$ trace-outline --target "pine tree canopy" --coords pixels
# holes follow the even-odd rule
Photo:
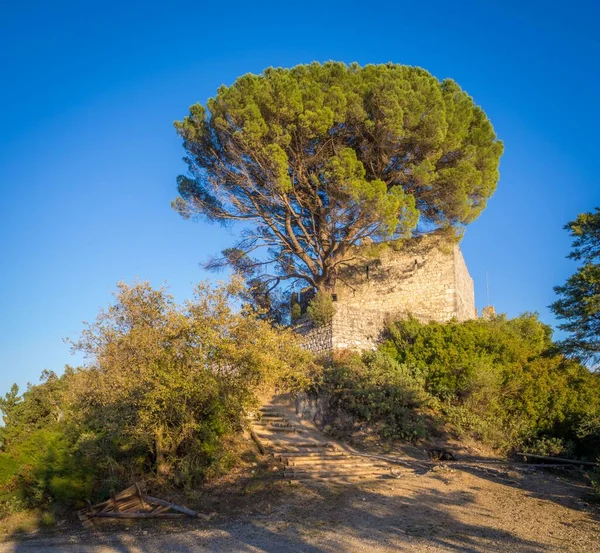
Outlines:
[[[178,178],[178,197],[173,204],[181,215],[225,223],[242,222],[239,242],[209,264],[212,268],[231,265],[264,292],[283,281],[308,283],[318,289],[332,288],[339,268],[358,253],[363,245],[406,238],[415,233],[446,229],[460,236],[465,226],[479,215],[497,186],[499,161],[503,148],[483,110],[453,80],[439,80],[421,68],[393,64],[361,66],[332,62],[297,66],[290,69],[270,68],[260,75],[245,74],[232,85],[220,87],[215,98],[191,107],[189,115],[174,124],[183,141],[189,173]]]
[[[573,248],[568,257],[582,262],[577,271],[569,277],[564,285],[555,287],[559,299],[550,306],[558,318],[563,321],[558,327],[563,330],[570,334],[561,344],[567,353],[573,354],[585,361],[600,362],[600,208],[596,208],[593,212],[581,213],[575,220],[568,223],[565,227],[573,238]]]

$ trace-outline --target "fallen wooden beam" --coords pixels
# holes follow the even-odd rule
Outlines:
[[[530,458],[537,460],[548,461],[552,463],[563,464],[567,464],[581,466],[596,467],[600,467],[600,463],[586,461],[576,460],[557,457],[545,456],[537,455],[526,453],[516,453],[517,457],[522,457],[525,461]]]
[[[250,433],[252,439],[255,443],[261,454],[261,455],[265,455],[265,449],[257,435],[254,431],[255,430],[251,430]]]
[[[101,512],[95,514],[93,518],[111,518],[132,519],[155,518],[181,518],[187,515],[180,513],[160,513],[156,514],[152,512]]]
[[[199,516],[197,512],[182,506],[157,498],[150,496],[145,495],[143,497],[146,502],[152,505],[152,504],[171,509],[178,512],[190,516],[195,517]]]
[[[544,469],[555,469],[559,468],[564,469],[576,469],[577,467],[572,464],[564,464],[544,463],[527,463],[528,467]]]

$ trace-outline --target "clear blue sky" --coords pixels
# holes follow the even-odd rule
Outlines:
[[[553,301],[553,286],[562,282],[574,269],[566,259],[570,242],[562,227],[567,220],[600,204],[600,187],[597,179],[600,69],[600,9],[595,1],[411,2],[210,2],[89,2],[2,2],[0,14],[0,220],[2,235],[0,246],[0,394],[13,383],[36,382],[42,369],[61,371],[65,363],[75,363],[63,338],[72,337],[108,303],[117,280],[148,279],[158,286],[166,279],[177,299],[188,298],[194,282],[207,277],[197,264],[232,241],[230,231],[180,219],[169,207],[176,193],[175,177],[184,170],[181,145],[171,125],[192,103],[204,100],[243,73],[313,61],[394,62],[422,66],[440,78],[452,77],[484,108],[505,144],[499,188],[482,217],[468,228],[462,249],[475,282],[478,308],[485,304],[485,271],[489,272],[491,300],[498,310],[513,316],[525,311],[539,311],[544,322],[555,323],[546,306]]]

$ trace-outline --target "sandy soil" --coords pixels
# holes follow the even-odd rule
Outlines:
[[[397,478],[343,485],[287,483],[265,474],[245,486],[233,488],[219,496],[212,493],[210,506],[219,514],[212,522],[191,521],[178,526],[159,524],[101,527],[91,532],[75,527],[65,530],[62,535],[8,542],[0,546],[0,552],[160,553],[224,551],[241,552],[389,552],[393,551],[430,552],[593,552],[600,551],[600,508],[588,503],[590,490],[584,483],[540,472],[506,470],[507,466],[467,463],[442,465],[434,470],[421,464],[400,469]]]

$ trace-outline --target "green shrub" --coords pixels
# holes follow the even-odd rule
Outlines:
[[[574,441],[576,446],[575,452],[577,456],[581,456],[585,457],[589,460],[593,460],[600,457],[600,409],[596,410],[593,400],[589,401],[586,411],[581,418],[577,421]],[[596,383],[600,380],[600,374],[595,372]],[[593,397],[593,387],[590,393]]]
[[[20,397],[16,386],[0,402],[4,425],[0,430],[4,451],[0,456],[0,511],[23,506],[44,508],[53,503],[78,507],[85,499],[97,499],[140,478],[190,489],[203,479],[228,471],[237,461],[237,451],[230,444],[243,431],[248,411],[257,405],[256,392],[261,385],[301,386],[308,377],[303,373],[311,367],[311,355],[299,347],[291,330],[279,329],[252,313],[234,310],[230,297],[238,291],[235,284],[218,287],[199,286],[194,300],[178,306],[164,290],[154,290],[146,282],[132,286],[121,285],[114,304],[85,329],[79,342],[74,343],[92,362],[80,370],[68,369],[61,378],[48,372],[40,385],[32,386]]]
[[[600,468],[596,468],[590,477],[590,481],[593,489],[595,493],[599,500],[600,500]],[[596,460],[600,463],[600,457]]]
[[[335,306],[331,294],[319,290],[310,301],[307,308],[307,314],[311,322],[317,327],[324,326],[332,321],[335,311]]]
[[[554,439],[563,441],[563,450],[572,441],[576,454],[585,455],[582,439],[575,434],[589,412],[600,413],[600,381],[583,366],[566,358],[558,352],[551,339],[551,329],[532,314],[525,314],[515,319],[509,320],[501,316],[490,320],[421,324],[413,319],[398,322],[391,325],[388,342],[381,349],[399,362],[418,369],[425,377],[425,391],[446,403],[446,415],[459,432],[471,434],[505,450],[535,443],[536,438],[545,436],[547,445]]]
[[[18,453],[21,468],[18,477],[18,494],[29,506],[43,506],[53,501],[69,506],[82,506],[84,500],[93,498],[93,484],[98,475],[93,466],[77,449],[73,434],[67,424],[57,423],[56,424],[30,432],[14,450]]]
[[[421,380],[404,365],[400,364],[385,354],[375,353],[367,356],[365,362],[356,354],[349,354],[335,360],[324,370],[322,387],[331,395],[335,406],[353,415],[359,421],[372,425],[377,425],[383,437],[396,437],[412,440],[424,437],[427,432],[427,425],[421,410],[427,398]]]
[[[563,439],[558,437],[552,437],[542,436],[536,438],[533,440],[523,448],[525,452],[535,455],[550,456],[556,456],[569,457],[573,456],[573,442],[567,442]]]
[[[28,508],[28,504],[14,493],[9,494],[0,494],[0,519],[15,513],[22,512]]]
[[[534,451],[593,458],[600,454],[600,377],[578,363],[563,356],[553,344],[550,329],[530,313],[511,320],[501,316],[490,320],[422,324],[413,318],[391,324],[388,337],[375,354],[341,356],[324,370],[322,389],[331,395],[340,407],[361,421],[377,423],[382,436],[400,438],[417,438],[436,430],[435,421],[441,420],[459,437],[474,437],[502,451],[509,451],[524,447]]]
[[[0,453],[0,489],[1,489],[10,484],[14,479],[17,475],[19,470],[20,464],[15,458],[8,454],[4,453]]]
[[[299,303],[294,303],[291,308],[290,315],[292,324],[299,320],[302,316],[302,312],[301,307]]]

